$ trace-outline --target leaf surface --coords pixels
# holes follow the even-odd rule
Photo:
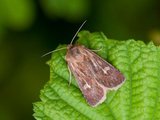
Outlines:
[[[118,69],[123,73],[126,79],[125,83],[116,91],[111,91],[107,94],[107,98],[104,103],[94,108],[89,106],[86,102],[80,90],[77,85],[77,83],[73,76],[71,85],[69,87],[69,73],[67,65],[65,59],[66,50],[61,50],[52,54],[52,58],[48,63],[50,67],[50,79],[43,89],[42,88],[40,97],[41,101],[34,103],[34,117],[38,120],[76,120],[127,120],[160,120],[160,56],[160,48],[156,46],[152,43],[146,44],[141,41],[130,40],[124,41],[119,41],[115,40],[107,39],[104,34],[99,32],[91,33],[88,31],[82,31],[78,34],[79,38],[76,44],[84,45],[94,51],[99,55]],[[62,45],[57,48],[65,47],[67,45]]]

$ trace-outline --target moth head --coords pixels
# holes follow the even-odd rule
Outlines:
[[[77,46],[74,45],[72,46],[67,46],[70,48],[67,50],[66,59],[68,61],[74,61],[72,60],[76,61],[80,61],[78,62],[83,61],[84,57],[83,59],[81,48],[82,50],[82,46],[75,45]]]
[[[74,45],[70,46],[69,45],[68,53],[73,56],[76,56],[80,54],[80,48],[77,46],[72,46]]]

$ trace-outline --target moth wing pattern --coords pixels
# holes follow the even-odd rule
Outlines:
[[[66,60],[68,64],[68,66],[72,73],[75,77],[78,83],[79,87],[87,101],[91,106],[96,106],[103,102],[106,98],[106,94],[108,90],[112,89],[116,89],[122,84],[124,80],[124,76],[115,68],[110,64],[101,58],[96,54],[90,50],[81,45],[70,45],[72,46],[68,46],[66,57]]]
[[[90,69],[93,69],[96,74],[96,76],[95,76],[98,83],[103,85],[104,87],[108,87],[107,88],[112,90],[113,89],[115,90],[119,88],[125,80],[125,78],[123,74],[122,73],[121,74],[119,70],[114,67],[109,63],[90,50],[86,48],[85,49],[87,50],[88,54],[91,54],[93,58],[91,60],[92,68]]]

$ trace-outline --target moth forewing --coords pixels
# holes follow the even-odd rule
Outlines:
[[[104,60],[96,54],[90,50],[81,45],[68,45],[67,49],[66,58],[67,63],[70,70],[75,77],[76,81],[77,79],[78,85],[79,87],[87,101],[91,106],[96,106],[103,102],[106,98],[106,94],[108,90],[117,89],[119,88],[122,83],[123,83],[125,78],[124,77],[119,71],[110,64]]]

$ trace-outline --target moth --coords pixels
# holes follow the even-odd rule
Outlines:
[[[89,104],[90,105],[94,107],[98,105],[103,102],[106,98],[106,94],[108,90],[115,90],[119,88],[121,86],[125,79],[122,73],[121,73],[115,68],[110,64],[99,56],[89,49],[81,45],[69,45],[67,48],[66,59],[68,66],[78,83],[78,85],[82,93]]]
[[[69,71],[73,74],[84,97],[90,106],[94,107],[98,105],[103,102],[106,98],[106,95],[109,90],[116,90],[124,83],[125,79],[124,75],[109,63],[103,59],[91,50],[87,48],[82,45],[73,45],[72,43],[74,39],[86,21],[80,26],[80,27],[77,32],[73,38],[71,42],[67,47],[67,51],[66,54],[65,59],[68,65]],[[50,52],[46,54],[49,54],[53,51]]]

